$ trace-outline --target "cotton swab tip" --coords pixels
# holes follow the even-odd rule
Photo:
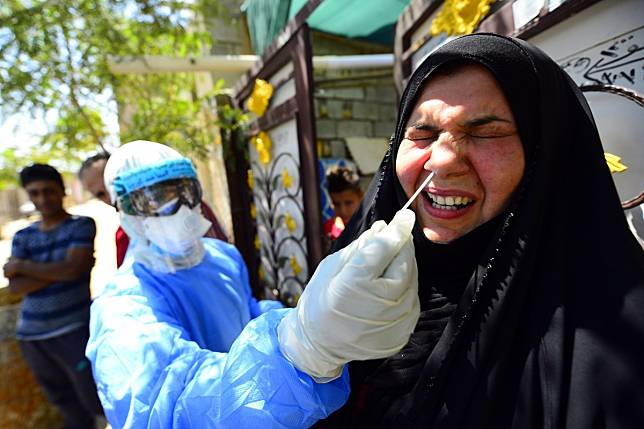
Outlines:
[[[410,198],[402,208],[402,210],[407,209],[420,193],[429,183],[435,173],[436,172],[432,171]]]

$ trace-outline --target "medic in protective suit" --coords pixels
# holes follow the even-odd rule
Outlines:
[[[99,394],[107,417],[113,428],[288,428],[307,427],[342,406],[350,393],[345,365],[349,360],[382,358],[397,352],[407,341],[419,316],[416,267],[411,236],[414,217],[411,211],[402,212],[388,225],[380,221],[348,247],[321,262],[295,309],[268,311],[282,306],[274,301],[257,301],[251,296],[245,264],[234,246],[201,236],[209,226],[198,210],[202,192],[191,162],[172,149],[156,143],[139,141],[124,145],[113,153],[105,169],[105,184],[119,210],[122,225],[132,242],[123,266],[91,308],[90,339],[87,348]]]

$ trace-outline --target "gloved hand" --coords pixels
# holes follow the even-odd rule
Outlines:
[[[415,220],[415,214],[410,210],[400,210],[388,226],[384,221],[378,221],[349,246],[327,257],[321,262],[300,298],[296,308],[283,319],[278,327],[278,338],[281,351],[297,368],[307,373],[319,382],[329,382],[341,374],[343,365],[349,361],[383,358],[395,354],[406,344],[418,320],[420,308],[418,296],[418,277],[411,231]]]

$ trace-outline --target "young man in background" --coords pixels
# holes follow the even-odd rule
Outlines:
[[[62,177],[56,169],[46,164],[35,164],[22,170],[20,174],[21,184],[41,216],[40,220],[17,232],[13,239],[11,259],[4,265],[4,275],[8,278],[11,293],[25,294],[17,327],[16,335],[26,362],[49,399],[63,414],[67,428],[93,428],[95,417],[103,412],[98,399],[89,361],[85,357],[85,348],[89,337],[90,273],[94,263],[93,253],[94,249],[95,225],[91,218],[71,215],[64,210],[63,203],[65,192]]]

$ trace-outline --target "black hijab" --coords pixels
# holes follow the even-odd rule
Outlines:
[[[319,426],[324,427],[539,428],[644,428],[644,254],[629,230],[605,160],[599,136],[588,105],[572,80],[542,51],[523,41],[492,34],[474,34],[451,41],[429,56],[413,74],[402,97],[396,129],[388,151],[358,211],[334,246],[343,248],[378,219],[390,220],[407,199],[395,174],[396,154],[419,93],[434,71],[449,64],[476,63],[485,66],[498,81],[515,116],[526,159],[525,173],[508,209],[496,219],[444,247],[425,240],[419,228],[414,229],[422,310],[420,321],[408,345],[398,354],[383,361],[354,362],[350,364],[352,390],[349,402]],[[440,261],[443,270],[426,269],[434,260]]]

